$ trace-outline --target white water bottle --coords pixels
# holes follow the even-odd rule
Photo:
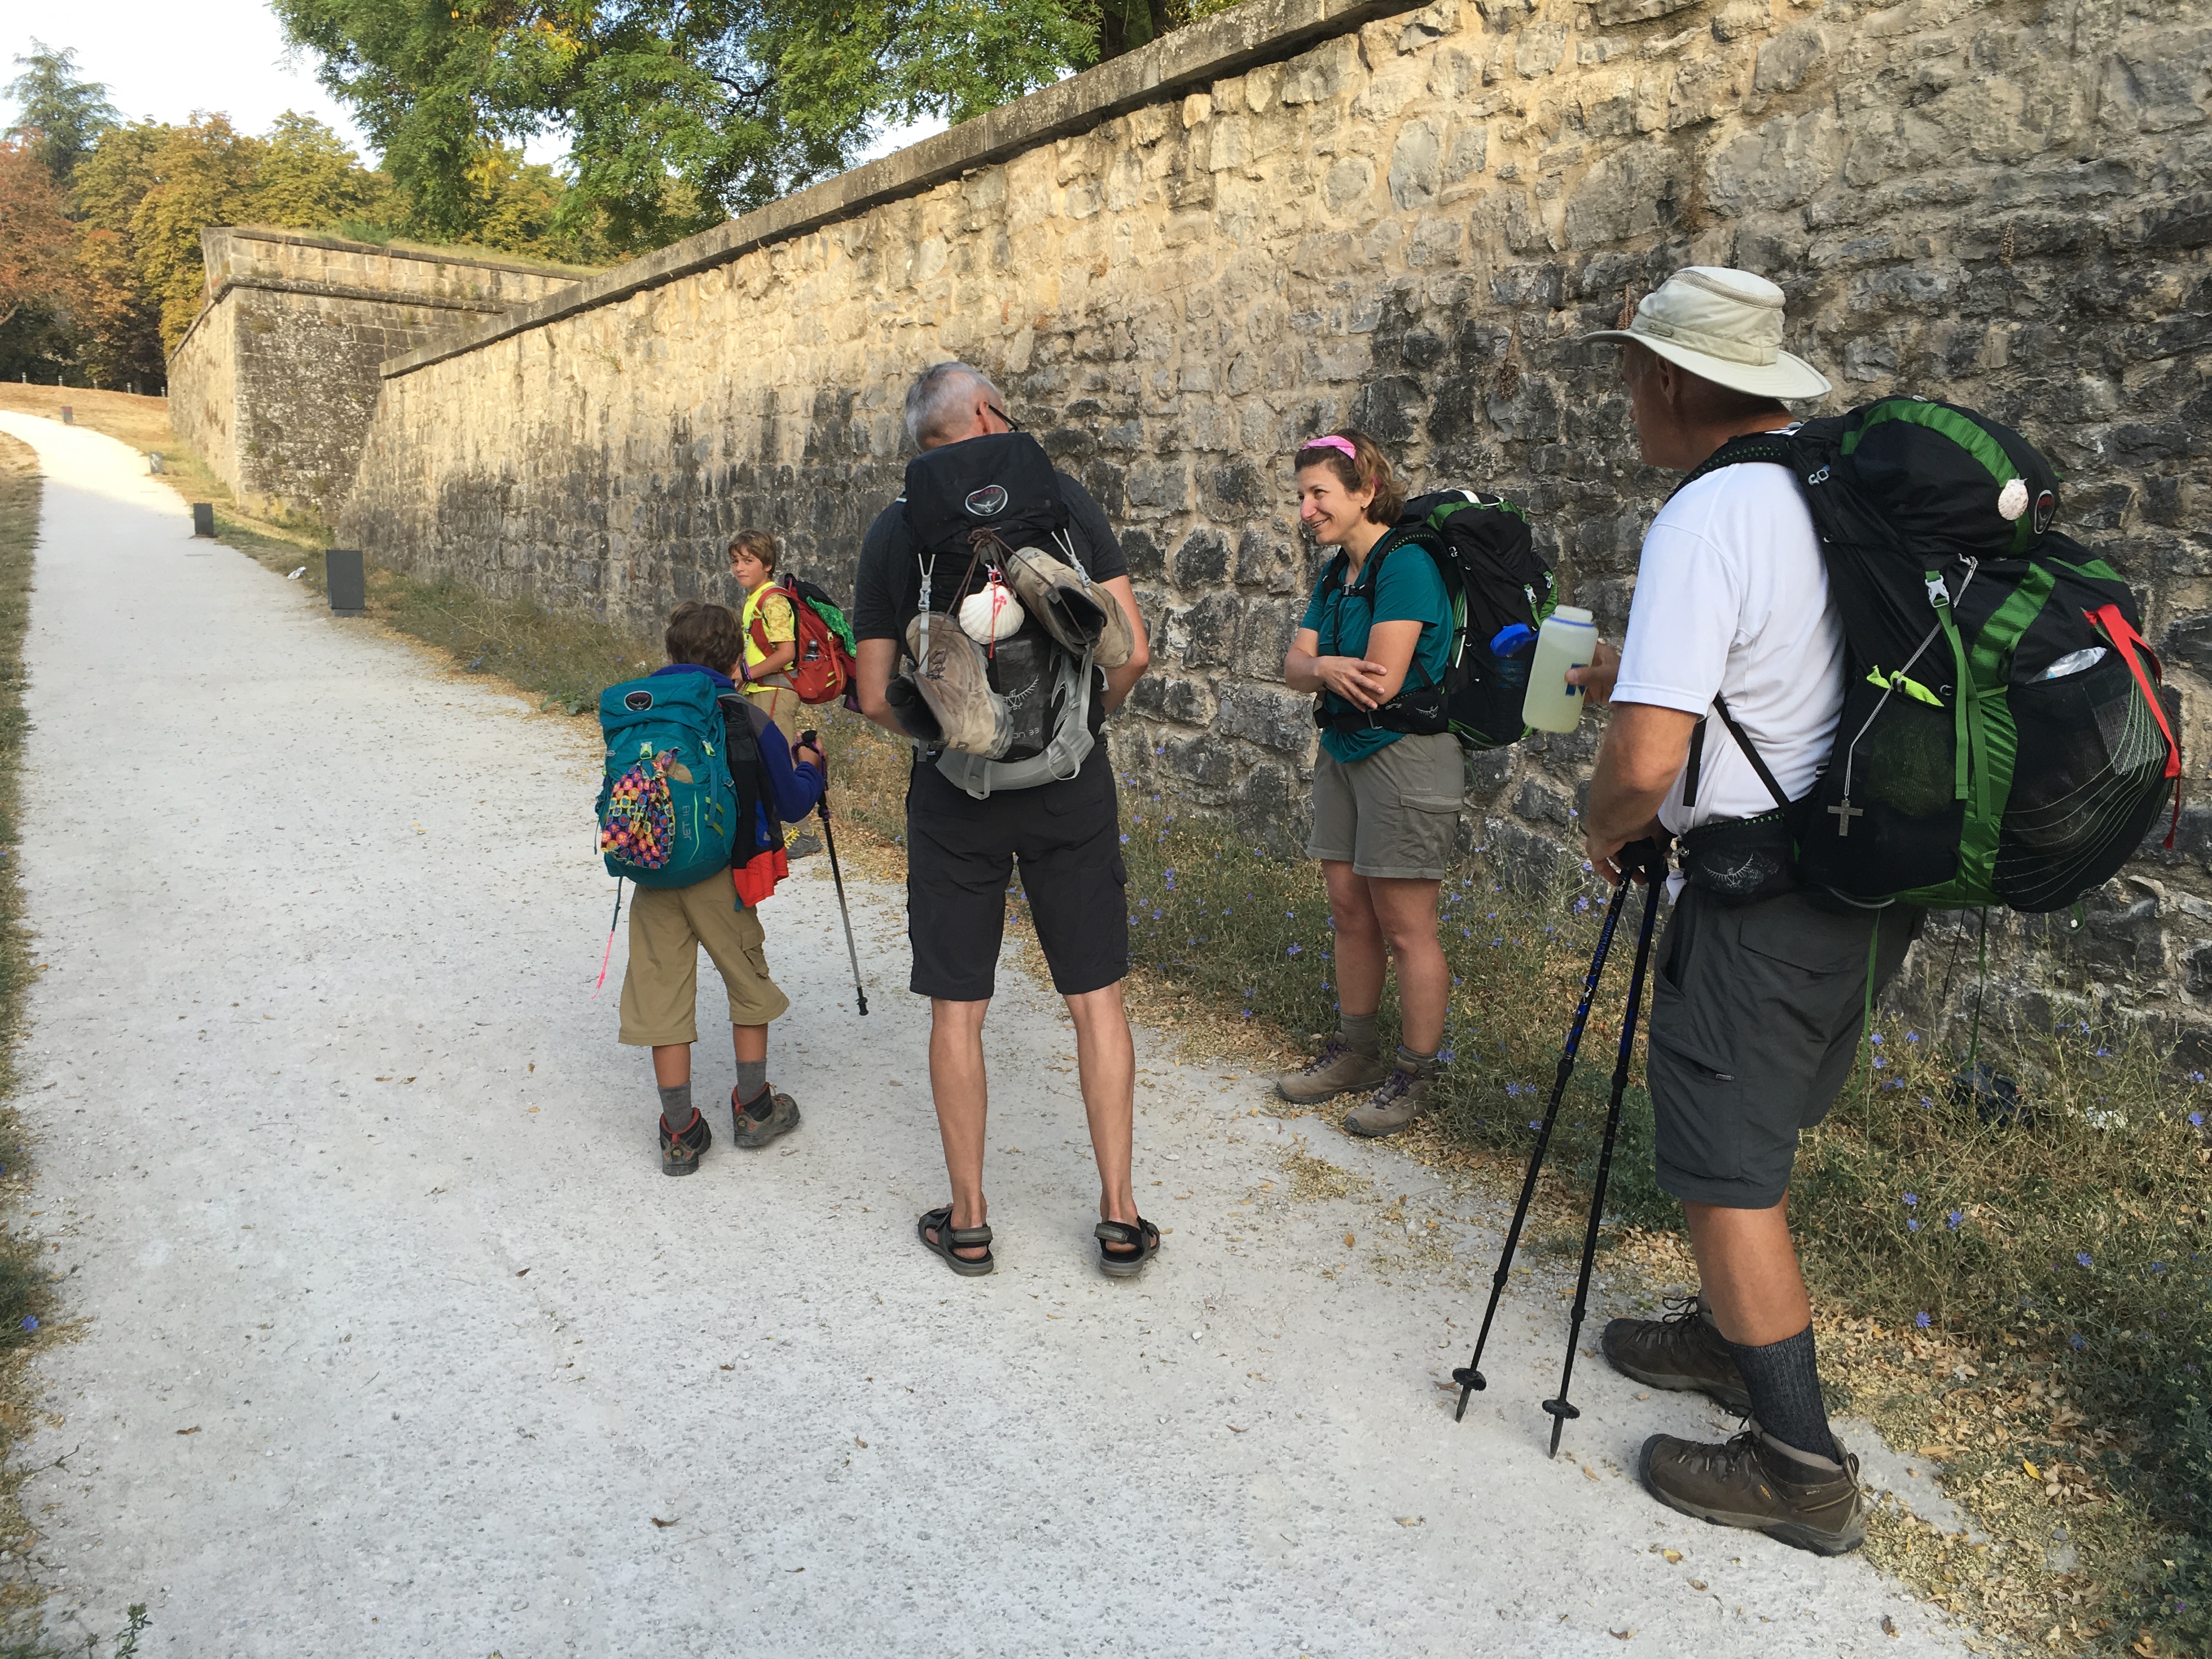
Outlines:
[[[1539,730],[1562,732],[1572,730],[1579,720],[1585,702],[1583,688],[1568,684],[1565,677],[1569,669],[1589,665],[1594,659],[1598,636],[1592,613],[1584,608],[1560,605],[1540,625],[1522,711],[1526,724]]]

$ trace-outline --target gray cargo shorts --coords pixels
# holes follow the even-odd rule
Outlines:
[[[1349,766],[1321,751],[1315,763],[1312,831],[1304,852],[1310,858],[1350,863],[1356,875],[1372,878],[1442,880],[1454,861],[1465,773],[1461,746],[1451,734],[1406,734]]]
[[[1875,996],[1895,975],[1923,919],[1921,909],[1897,905],[1880,913],[1839,909],[1838,902],[1799,891],[1738,908],[1723,905],[1696,886],[1684,886],[1659,949],[1650,1017],[1647,1079],[1655,1111],[1657,1178],[1662,1188],[1683,1201],[1751,1209],[1771,1208],[1787,1191],[1801,1132],[1822,1121],[1855,1062],[1869,993],[1870,944]]]

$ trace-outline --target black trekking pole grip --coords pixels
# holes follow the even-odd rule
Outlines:
[[[1592,1001],[1605,966],[1630,884],[1625,879],[1616,889],[1607,908],[1578,1004],[1564,1044],[1554,1081],[1493,1279],[1487,1306],[1469,1364],[1453,1371],[1452,1379],[1461,1389],[1454,1421],[1462,1420],[1472,1392],[1487,1388],[1480,1364],[1531,1203],[1564,1093],[1573,1071]]]
[[[1580,1331],[1584,1321],[1595,1254],[1624,1099],[1632,1066],[1635,1037],[1666,872],[1665,859],[1657,847],[1648,840],[1626,849],[1633,863],[1622,868],[1622,891],[1630,885],[1636,866],[1646,874],[1647,888],[1620,1036],[1571,1318],[1569,1336],[1558,1396],[1544,1401],[1541,1408],[1553,1418],[1549,1455],[1556,1458],[1565,1421],[1581,1414],[1568,1398]]]

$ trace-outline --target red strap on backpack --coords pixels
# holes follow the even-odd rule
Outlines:
[[[2164,776],[2174,781],[2173,805],[2169,830],[2161,845],[2166,851],[2173,848],[2181,804],[2181,763],[2179,748],[2154,687],[2136,653],[2138,647],[2162,682],[2163,671],[2155,653],[2134,629],[2117,605],[2109,604],[2082,614],[2094,624],[2103,629],[2128,665],[2151,709],[2167,745],[2168,754]]]

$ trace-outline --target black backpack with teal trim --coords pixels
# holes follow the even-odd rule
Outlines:
[[[1784,432],[1734,439],[1690,476],[1747,461],[1788,465],[1811,512],[1846,640],[1847,684],[1833,752],[1808,794],[1787,806],[1797,878],[1863,902],[1968,908],[1999,904],[2030,914],[2061,909],[2114,875],[2148,834],[2171,787],[2178,822],[2179,795],[2179,709],[2140,629],[2136,597],[2116,569],[2053,527],[2058,505],[2057,474],[2019,434],[1970,410],[1915,398],[1891,398]]]

